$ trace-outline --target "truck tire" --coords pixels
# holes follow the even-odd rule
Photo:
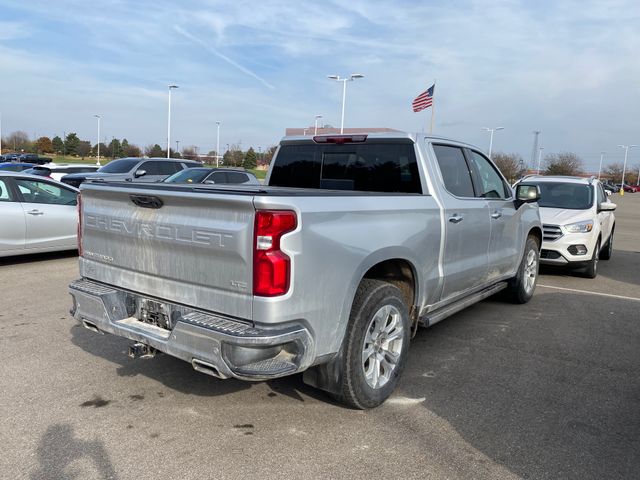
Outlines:
[[[586,277],[591,279],[596,278],[598,271],[598,266],[600,255],[600,240],[598,240],[591,259],[588,264],[584,269],[582,273]]]
[[[538,277],[539,263],[539,247],[537,239],[533,236],[529,236],[526,242],[523,257],[515,277],[509,281],[507,292],[508,299],[514,303],[523,304],[528,302],[533,296]]]
[[[610,260],[611,257],[613,253],[613,246],[614,230],[612,229],[611,233],[607,242],[600,253],[600,259],[603,260]]]
[[[335,396],[337,400],[353,408],[362,409],[373,408],[383,403],[395,389],[405,365],[409,347],[410,337],[409,313],[399,289],[395,286],[383,281],[370,279],[363,279],[356,293],[343,343],[344,352],[341,358],[341,382]]]

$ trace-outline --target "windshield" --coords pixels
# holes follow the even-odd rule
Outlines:
[[[137,159],[118,159],[110,162],[106,165],[98,169],[98,172],[105,173],[127,173],[140,161]]]
[[[210,169],[202,168],[189,168],[176,173],[164,180],[164,182],[169,183],[201,183],[206,176],[210,171]]]
[[[541,196],[537,204],[541,207],[582,210],[589,209],[593,204],[593,188],[589,185],[573,183],[545,182],[536,183],[539,187],[541,192]]]

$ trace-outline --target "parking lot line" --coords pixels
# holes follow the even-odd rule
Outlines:
[[[613,298],[635,301],[640,301],[640,298],[610,294],[605,293],[588,291],[576,289],[545,285],[539,284],[536,286],[540,287],[565,291],[590,295],[595,295]]]

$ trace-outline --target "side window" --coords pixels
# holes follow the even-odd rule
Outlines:
[[[168,176],[178,172],[182,170],[182,165],[178,162],[174,162],[169,161],[165,162],[160,162],[160,175],[164,175]]]
[[[471,176],[468,166],[464,157],[462,149],[458,147],[442,145],[433,145],[437,160],[443,179],[446,190],[458,197],[475,197]]]
[[[4,202],[13,201],[12,195],[8,185],[4,180],[0,179],[0,202]]]
[[[248,182],[248,177],[246,174],[238,172],[226,172],[227,174],[227,179],[228,183],[235,184],[239,184]]]
[[[142,164],[138,169],[140,170],[144,170],[146,172],[146,176],[161,175],[160,170],[160,165],[158,165],[162,162],[151,161],[147,161]]]
[[[207,180],[213,181],[214,183],[218,184],[222,184],[227,183],[227,176],[226,172],[214,172]]]
[[[510,192],[507,191],[505,184],[497,170],[486,157],[475,151],[469,150],[472,161],[475,167],[476,178],[480,186],[480,192],[478,192],[478,197],[489,198],[496,198],[503,199],[510,196]]]
[[[75,205],[77,200],[77,195],[74,191],[46,182],[22,179],[16,179],[16,183],[21,194],[25,202],[30,203],[50,204],[61,205]]]
[[[602,203],[607,201],[607,197],[605,193],[601,184],[598,184],[597,191],[597,198],[598,206],[601,202]]]

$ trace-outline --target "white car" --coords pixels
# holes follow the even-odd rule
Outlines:
[[[19,172],[0,171],[0,257],[31,253],[77,249],[77,196],[80,190],[51,179]]]
[[[611,202],[602,185],[595,177],[587,178],[563,176],[528,176],[523,179],[528,184],[537,184],[541,194],[538,203],[543,226],[543,238],[540,260],[541,264],[558,265],[581,270],[584,275],[590,278],[596,278],[599,259],[609,260],[613,252],[613,242],[615,226],[615,217],[613,212],[617,205]]]
[[[62,177],[68,174],[79,173],[89,173],[96,172],[100,167],[99,165],[91,164],[62,164],[52,162],[41,165],[38,165],[33,167],[24,173],[26,173],[48,177],[61,182]]]

